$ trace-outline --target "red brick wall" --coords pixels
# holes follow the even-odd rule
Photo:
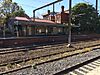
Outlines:
[[[64,36],[50,36],[48,37],[28,37],[22,38],[18,38],[14,39],[16,38],[12,39],[0,39],[0,47],[10,47],[21,46],[30,45],[36,43],[34,44],[38,43],[42,43],[55,42],[65,41],[66,39],[66,37]],[[63,39],[62,40],[62,38],[63,38]]]
[[[66,23],[68,23],[69,19],[69,14],[67,13],[61,13],[61,24]]]

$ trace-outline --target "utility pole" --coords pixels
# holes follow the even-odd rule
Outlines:
[[[35,21],[35,10],[33,10],[33,21]]]
[[[67,47],[72,47],[71,44],[71,22],[72,12],[71,8],[72,4],[72,0],[69,0],[69,17],[68,30],[68,35],[69,33],[68,38],[68,43]]]
[[[55,5],[53,3],[53,21],[56,21],[54,20],[55,10],[54,12],[55,8]]]
[[[98,13],[98,0],[96,0],[96,10]]]
[[[55,7],[53,3],[53,15],[54,17],[54,11],[55,13],[54,9],[55,11],[54,7]]]

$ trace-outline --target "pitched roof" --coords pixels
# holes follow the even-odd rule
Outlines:
[[[35,19],[35,23],[36,22],[42,22],[47,23],[51,23],[55,24],[55,22],[49,20],[39,19]],[[29,18],[29,19],[25,17],[15,17],[16,20],[29,21],[34,21],[33,19]]]
[[[40,22],[51,23],[55,24],[55,22],[49,20],[39,19],[35,19],[36,22]]]

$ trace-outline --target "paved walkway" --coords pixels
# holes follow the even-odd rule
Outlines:
[[[71,72],[68,73],[68,75],[100,75],[100,59],[99,59],[95,61],[81,67],[76,69]]]
[[[100,66],[98,67],[86,74],[87,75],[100,75]]]

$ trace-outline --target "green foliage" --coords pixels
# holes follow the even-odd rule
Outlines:
[[[84,3],[78,3],[80,4],[76,4],[72,9],[72,16],[73,14],[72,22],[73,24],[78,25],[80,24],[80,31],[83,32],[90,33],[91,31],[91,33],[96,31],[98,20],[98,16],[95,8],[91,5]]]
[[[0,24],[2,24],[6,23],[7,24],[8,19],[11,17],[22,16],[26,15],[24,10],[19,6],[18,5],[18,4],[14,2],[13,4],[12,0],[3,0],[0,4]]]
[[[100,34],[100,16],[99,14],[98,21],[96,31],[96,32]]]
[[[32,64],[32,68],[34,69],[38,68],[36,66],[36,64]]]
[[[25,13],[23,9],[22,9],[20,10],[19,10],[15,12],[12,13],[12,16],[21,16],[21,17],[25,16],[24,12]]]
[[[12,64],[8,64],[7,67],[7,68],[11,68],[9,69],[13,68]]]

